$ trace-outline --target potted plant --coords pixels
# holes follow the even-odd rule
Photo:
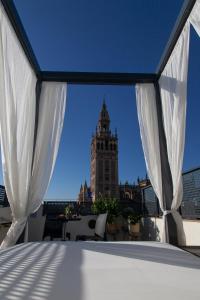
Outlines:
[[[119,203],[117,199],[113,198],[99,197],[101,198],[96,199],[92,206],[92,212],[95,214],[108,213],[107,220],[107,232],[111,234],[116,233],[117,229],[116,218],[118,216],[119,212]]]
[[[93,204],[92,203],[91,209],[94,214],[99,215],[97,214],[102,214],[107,212],[106,203],[105,199],[102,196],[101,198],[97,198]]]
[[[106,201],[106,206],[108,214],[107,221],[107,232],[111,234],[115,234],[118,230],[118,225],[116,221],[116,219],[119,214],[119,201],[117,199],[113,198],[107,198]]]
[[[126,207],[122,210],[123,224],[122,229],[124,232],[128,232],[129,231],[128,224],[128,216],[134,214],[134,211],[132,207]]]
[[[140,232],[140,225],[139,221],[141,220],[141,215],[136,213],[132,213],[128,215],[128,225],[129,233],[132,234],[139,234]]]
[[[65,208],[65,215],[67,218],[71,218],[74,212],[74,209],[72,205],[70,204],[68,204]]]

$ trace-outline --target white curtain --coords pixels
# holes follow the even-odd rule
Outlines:
[[[0,4],[0,89],[0,111],[1,145],[3,176],[7,194],[11,208],[13,217],[13,222],[11,228],[14,237],[20,235],[26,222],[24,218],[26,209],[25,203],[26,203],[28,196],[31,177],[31,169],[33,149],[33,142],[35,118],[35,93],[36,77],[28,62],[8,20],[1,3]]]
[[[4,181],[12,213],[12,224],[4,240],[1,245],[1,249],[14,245],[25,227],[29,214],[37,210],[40,205],[45,192],[51,177],[57,154],[62,128],[65,109],[66,89],[66,84],[56,83],[43,83],[41,91],[39,111],[38,133],[36,143],[34,159],[33,158],[33,151],[35,120],[35,109],[36,97],[35,92],[36,82],[36,78],[32,70],[9,22],[1,4],[0,5],[0,108],[0,126],[1,142],[2,160]]]
[[[162,184],[159,139],[155,93],[153,84],[140,84],[136,86],[136,96],[138,116],[141,136],[146,165],[150,180],[157,196],[159,200],[160,206],[163,213],[165,227],[166,222],[165,218],[168,213],[172,213],[173,216],[177,225],[178,235],[178,244],[185,244],[185,237],[181,217],[177,210],[181,204],[183,191],[182,186],[182,166],[184,150],[185,132],[186,108],[187,82],[188,59],[189,37],[189,23],[187,22],[171,56],[163,72],[159,81],[161,93],[164,127],[166,137],[168,158],[172,176],[173,186],[173,198],[170,212],[164,210],[162,191]],[[164,232],[163,241],[168,243],[167,227],[162,231]]]
[[[200,0],[196,0],[196,2],[193,8],[189,17],[189,20],[191,24],[192,24],[196,31],[199,36],[200,36]]]
[[[190,24],[187,22],[168,61],[159,81],[161,97],[164,127],[166,137],[168,158],[173,182],[173,199],[170,212],[173,216],[177,226],[178,236],[178,242],[180,245],[185,243],[185,237],[183,229],[182,219],[180,215],[177,211],[182,201],[183,192],[182,177],[182,168],[184,151],[185,137],[187,93],[187,82],[188,66],[189,44]]]
[[[162,189],[161,167],[160,154],[159,138],[158,127],[157,113],[155,93],[154,84],[136,84],[136,100],[138,117],[141,137],[143,149],[148,175],[157,197],[160,201],[161,207],[163,206]]]
[[[38,131],[33,166],[33,170],[31,180],[29,196],[28,211],[32,212],[38,209],[41,204],[41,202],[46,191],[53,172],[54,167],[56,160],[59,144],[63,126],[65,110],[66,96],[66,83],[53,83],[43,82],[42,87],[40,101],[39,114]]]
[[[156,102],[155,89],[153,84],[136,84],[136,98],[137,110],[140,132],[145,160],[146,166],[150,181],[152,185],[159,202],[162,212],[164,212],[163,196],[162,191],[162,178],[161,169],[160,148],[158,126],[157,111]],[[164,222],[164,227],[162,239],[163,242],[168,242],[168,237],[166,225],[166,222]]]

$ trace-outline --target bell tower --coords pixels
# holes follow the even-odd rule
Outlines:
[[[105,102],[104,100],[102,107],[99,117],[98,125],[96,129],[96,134],[92,137],[91,148],[91,166],[90,177],[91,185],[90,185],[92,196],[92,200],[95,201],[99,196],[112,197],[119,199],[118,171],[118,141],[117,132],[114,134],[111,133],[110,128],[110,119]]]

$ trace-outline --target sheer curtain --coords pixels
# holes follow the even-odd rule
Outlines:
[[[140,84],[136,86],[136,96],[138,116],[141,136],[146,165],[149,177],[160,204],[161,210],[163,211],[164,225],[166,224],[165,219],[168,213],[172,214],[177,225],[178,237],[178,244],[185,244],[185,237],[181,217],[177,210],[181,204],[183,192],[182,181],[182,167],[184,150],[185,134],[186,110],[187,80],[189,43],[189,22],[187,22],[171,56],[163,72],[159,81],[163,114],[163,119],[167,145],[167,151],[170,168],[172,176],[173,186],[173,197],[170,211],[165,211],[164,207],[162,192],[162,183],[160,158],[159,139],[156,103],[155,93],[153,84]],[[163,236],[163,242],[168,242],[167,234]],[[166,229],[162,232],[166,233]]]
[[[57,155],[63,126],[65,110],[66,98],[66,84],[60,83],[55,83],[43,82],[42,87],[40,99],[39,116],[38,130],[32,174],[29,195],[29,200],[27,208],[30,213],[38,209],[40,205],[46,191],[51,178],[56,160]]]
[[[155,93],[154,84],[136,84],[136,99],[138,118],[143,149],[147,171],[152,185],[157,196],[160,202],[161,209],[163,209],[162,184],[161,168],[160,153],[159,139],[158,126],[157,113]]]
[[[168,213],[172,213],[177,226],[178,236],[178,244],[185,244],[185,237],[182,222],[182,218],[177,210],[181,204],[183,195],[182,174],[182,168],[184,151],[185,137],[187,94],[187,82],[188,66],[189,42],[190,24],[187,22],[181,34],[164,70],[159,81],[161,97],[163,116],[164,128],[166,137],[168,158],[173,182],[173,197],[171,209]]]
[[[1,245],[1,250],[16,243],[26,224],[28,215],[36,210],[40,205],[46,190],[52,174],[57,154],[63,123],[65,109],[66,93],[66,84],[60,83],[42,83],[39,108],[39,117],[34,159],[33,156],[35,121],[36,85],[36,78],[8,20],[3,8],[0,3],[0,108],[0,125],[1,143],[2,159],[4,182],[12,213],[12,224],[4,240]]]
[[[159,201],[160,207],[164,214],[165,208],[163,201],[162,184],[161,164],[159,135],[158,126],[157,111],[156,100],[155,89],[153,84],[136,84],[136,99],[138,119],[139,123],[140,133],[145,160],[146,166],[150,181],[157,197]],[[164,227],[163,231],[162,242],[168,242],[168,237],[166,223],[165,221],[162,226]]]
[[[21,234],[27,219],[24,218],[26,209],[25,204],[27,200],[28,196],[31,177],[31,169],[33,150],[33,143],[35,119],[35,95],[36,77],[28,62],[18,41],[11,25],[7,18],[1,3],[0,4],[0,89],[0,113],[1,143],[2,165],[4,181],[13,217],[13,221],[10,232],[12,232],[13,239]]]
[[[200,36],[200,0],[196,0],[196,2],[189,17],[189,20],[191,24],[192,24],[196,31],[199,36]]]

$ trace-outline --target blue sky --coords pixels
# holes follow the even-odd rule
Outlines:
[[[162,53],[181,7],[183,0],[111,0],[107,1],[89,0],[44,0],[40,1],[30,0],[14,0],[41,67],[44,70],[89,71],[132,72],[154,72],[156,68]],[[57,161],[53,177],[45,198],[58,199],[76,199],[81,183],[86,179],[89,183],[90,159],[90,147],[91,135],[95,130],[104,95],[111,118],[111,129],[118,129],[119,143],[119,177],[122,182],[126,180],[131,182],[136,181],[138,176],[145,176],[146,172],[139,134],[135,102],[135,92],[133,86],[114,86],[68,85],[67,100],[67,107],[62,137]],[[192,29],[191,34],[191,41],[189,67],[188,94],[188,103],[185,153],[183,171],[200,165],[200,140],[198,130],[200,123],[200,99],[199,95],[200,73],[200,40]],[[0,185],[3,181],[0,167]]]

